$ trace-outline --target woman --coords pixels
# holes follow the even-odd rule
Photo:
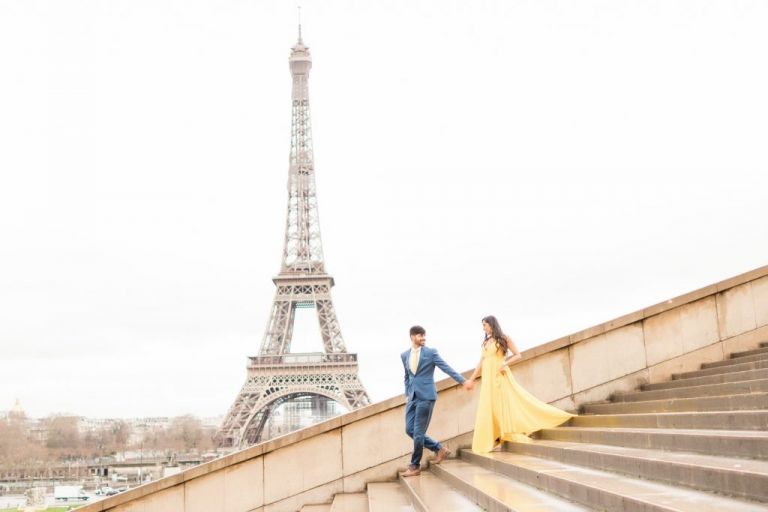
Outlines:
[[[521,356],[513,341],[503,333],[496,318],[488,315],[482,321],[485,337],[482,348],[482,357],[470,379],[473,384],[478,375],[482,377],[482,381],[472,446],[474,452],[491,452],[496,444],[505,441],[530,442],[528,435],[543,428],[550,428],[561,424],[573,417],[573,415],[542,402],[526,391],[514,380],[508,367],[512,363],[520,360]]]

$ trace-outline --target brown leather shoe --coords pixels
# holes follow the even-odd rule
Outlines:
[[[433,464],[440,464],[450,453],[450,451],[444,446],[442,447],[441,447],[436,456],[431,462]]]
[[[408,477],[420,475],[420,468],[417,466],[409,466],[409,468],[404,472],[400,473],[401,478],[402,477]]]

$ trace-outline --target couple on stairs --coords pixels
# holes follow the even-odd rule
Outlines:
[[[573,415],[542,402],[522,388],[512,377],[509,365],[522,357],[512,340],[503,333],[496,318],[489,315],[481,320],[485,335],[482,347],[482,356],[471,377],[466,379],[450,367],[439,355],[437,350],[425,346],[426,332],[422,326],[414,326],[410,328],[411,348],[401,354],[405,372],[404,381],[406,398],[406,433],[413,439],[414,447],[409,467],[400,476],[407,477],[420,474],[420,465],[424,447],[436,453],[433,464],[440,464],[449,453],[448,448],[426,435],[437,396],[433,374],[436,366],[469,391],[473,390],[476,378],[480,376],[482,381],[473,437],[472,448],[473,452],[489,452],[505,441],[528,441],[528,435],[543,428],[550,428],[561,424],[570,419]]]

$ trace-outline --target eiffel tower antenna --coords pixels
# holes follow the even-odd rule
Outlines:
[[[218,444],[223,447],[244,447],[269,439],[270,433],[265,428],[279,406],[286,403],[311,400],[312,417],[322,421],[331,401],[348,410],[368,405],[370,400],[358,376],[357,355],[347,352],[331,296],[334,278],[326,272],[322,248],[315,181],[308,85],[308,78],[312,63],[310,52],[301,39],[301,25],[299,16],[299,37],[288,58],[292,79],[292,115],[288,181],[288,203],[283,253],[280,273],[273,278],[276,289],[269,321],[257,356],[249,358],[246,381],[230,409],[217,435]],[[296,308],[314,308],[319,322],[323,351],[312,353],[291,353]]]
[[[298,11],[298,41],[300,42],[302,41],[301,28],[301,7],[300,5],[297,7]]]

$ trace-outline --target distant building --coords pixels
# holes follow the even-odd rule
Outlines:
[[[220,416],[203,417],[199,418],[201,422],[202,428],[209,428],[218,429],[222,424],[224,420],[224,415],[218,415]]]
[[[0,419],[7,420],[26,420],[27,418],[26,414],[21,404],[19,399],[17,398],[14,405],[10,410],[6,411],[0,411]]]
[[[27,416],[20,403],[20,401],[17,397],[14,406],[8,414],[8,419],[25,420]]]

